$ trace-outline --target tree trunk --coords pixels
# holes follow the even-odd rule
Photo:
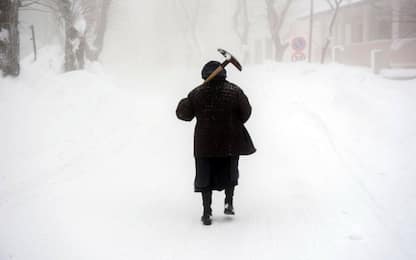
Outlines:
[[[286,50],[289,45],[288,43],[282,44],[279,36],[275,36],[277,37],[274,39],[273,38],[275,50],[275,61],[282,61],[283,59],[284,54]]]
[[[19,63],[20,57],[19,34],[18,27],[18,15],[19,1],[3,0],[0,3],[0,70],[2,70],[4,75],[9,75],[18,76],[20,72],[20,67]]]
[[[74,12],[73,3],[69,0],[61,0],[59,6],[60,13],[64,21],[65,31],[65,55],[64,68],[65,72],[82,69],[84,68],[85,46],[85,36],[74,27],[74,22],[76,15]]]
[[[93,45],[86,45],[86,55],[89,60],[93,61],[97,61],[103,49],[104,43],[104,38],[107,27],[107,23],[108,11],[110,6],[111,0],[101,0],[99,8],[97,5],[99,12],[95,22],[95,26],[93,26],[92,31],[94,35],[94,40],[91,44]]]
[[[189,31],[190,37],[191,46],[198,54],[200,57],[202,54],[202,49],[198,39],[197,32],[198,19],[200,14],[200,12],[201,0],[196,0],[195,2],[195,6],[190,5],[190,10],[188,10],[185,3],[181,0],[178,1],[183,10],[185,17],[187,21],[187,26]]]
[[[276,10],[275,6],[275,0],[266,0],[267,15],[268,19],[269,29],[271,34],[275,49],[275,61],[281,62],[283,59],[284,54],[288,46],[288,43],[282,43],[280,35],[281,28],[282,28],[286,18],[289,9],[293,2],[293,0],[286,0],[281,12],[280,13]]]
[[[243,56],[243,62],[247,62],[249,60],[248,41],[249,23],[247,7],[247,0],[238,0],[236,12],[235,11],[233,20],[234,24],[234,29],[237,35],[240,40]]]
[[[73,44],[75,40],[73,27],[70,25],[65,25],[65,55],[64,68],[65,72],[76,70],[75,59],[76,61],[74,50],[73,52],[74,48]]]
[[[335,0],[335,6],[334,8],[332,17],[330,22],[329,29],[328,37],[325,42],[323,49],[322,47],[321,60],[321,64],[324,64],[330,43],[331,43],[331,39],[333,31],[333,28],[335,24],[336,19],[338,14],[339,8],[343,0]]]

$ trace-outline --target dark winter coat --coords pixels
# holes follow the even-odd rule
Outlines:
[[[182,99],[179,103],[176,111],[177,117],[182,120],[191,121],[195,116],[197,119],[194,136],[194,153],[195,157],[220,157],[244,155],[248,155],[254,153],[255,149],[250,136],[244,125],[251,115],[251,108],[248,99],[241,89],[236,85],[225,80],[215,80],[200,86],[191,91],[187,98]]]
[[[239,158],[237,155],[232,157],[208,157],[210,158],[203,157],[199,158],[195,157],[196,174],[194,182],[194,191],[197,192],[211,191],[214,190],[221,191],[228,188],[238,185],[239,173],[238,166]]]

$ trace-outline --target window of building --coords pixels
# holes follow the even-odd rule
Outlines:
[[[389,19],[380,19],[376,21],[374,35],[373,40],[377,40],[392,39],[392,21]]]
[[[351,39],[352,43],[359,43],[363,41],[363,24],[361,23],[357,23],[352,26]]]
[[[401,0],[399,6],[398,10],[395,13],[394,19],[395,25],[398,29],[398,34],[399,38],[415,38],[416,36],[416,1],[414,0]]]
[[[352,40],[352,25],[350,24],[346,24],[345,27],[345,44],[351,44]]]
[[[416,36],[416,22],[414,23],[410,22],[408,23],[402,22],[398,24],[399,28],[399,38],[415,38]]]

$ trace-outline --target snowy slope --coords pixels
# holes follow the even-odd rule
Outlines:
[[[49,58],[53,50],[46,50],[39,64],[24,61],[22,78],[16,79],[0,79],[0,159],[0,259],[28,260],[141,259],[318,259],[411,260],[416,258],[416,207],[413,201],[416,195],[414,187],[416,166],[412,156],[416,151],[416,123],[413,114],[416,107],[416,81],[391,81],[374,76],[365,70],[337,65],[324,66],[301,64],[270,64],[247,67],[241,74],[230,69],[230,80],[242,86],[253,104],[253,116],[247,126],[259,151],[254,156],[241,158],[240,186],[236,190],[236,217],[230,218],[222,215],[223,194],[214,194],[214,221],[211,227],[200,225],[200,197],[192,192],[193,175],[192,140],[193,123],[178,122],[174,113],[178,100],[200,81],[198,70],[170,70],[135,77],[128,74],[112,74],[94,63],[87,71],[59,74],[55,69],[59,61]]]

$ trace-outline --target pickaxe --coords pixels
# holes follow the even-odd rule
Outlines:
[[[240,71],[242,70],[242,66],[241,65],[238,61],[232,54],[227,51],[222,49],[218,49],[218,50],[226,59],[216,70],[212,72],[209,76],[204,82],[204,84],[208,82],[214,78],[230,63],[232,64]]]

